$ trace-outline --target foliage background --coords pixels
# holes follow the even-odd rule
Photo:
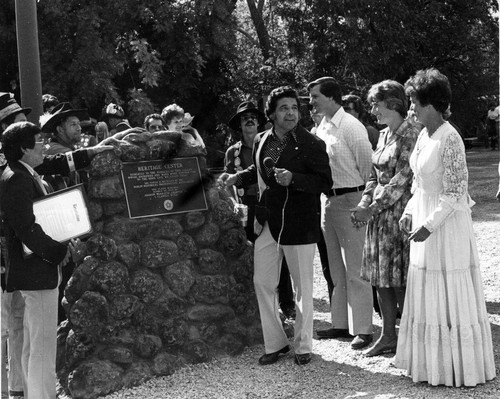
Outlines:
[[[43,91],[75,105],[88,107],[92,116],[99,118],[102,108],[111,101],[121,103],[133,125],[141,125],[145,114],[158,111],[174,101],[195,116],[194,124],[210,142],[222,147],[228,134],[225,124],[240,101],[251,98],[263,106],[266,94],[277,85],[290,84],[305,94],[306,82],[323,75],[335,76],[346,91],[364,96],[372,84],[388,78],[403,82],[418,69],[435,66],[450,78],[453,90],[452,119],[466,136],[475,136],[479,118],[484,118],[489,100],[498,100],[499,79],[498,75],[499,47],[498,2],[494,0],[471,1],[467,0],[281,0],[125,0],[118,1],[77,0],[41,0],[37,3]],[[17,76],[17,57],[14,0],[3,0],[0,10],[0,90],[11,92],[9,82]]]

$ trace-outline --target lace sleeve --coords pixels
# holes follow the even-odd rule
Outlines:
[[[424,226],[431,232],[441,225],[445,219],[459,207],[459,201],[466,197],[468,184],[468,172],[466,163],[465,150],[462,140],[457,132],[453,131],[445,140],[441,156],[444,168],[443,179],[443,191],[439,198],[439,204],[425,222]]]
[[[443,199],[452,203],[456,202],[462,198],[467,193],[468,179],[468,173],[464,147],[460,136],[456,132],[452,132],[446,139],[443,150],[442,157],[444,167],[443,182]]]

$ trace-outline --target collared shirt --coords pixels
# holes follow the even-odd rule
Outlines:
[[[19,163],[26,167],[30,174],[32,175],[42,191],[45,195],[49,193],[51,190],[47,187],[47,183],[42,180],[40,175],[28,164],[25,162],[19,159]]]
[[[28,171],[29,171],[32,176],[35,176],[35,172],[33,168],[28,164],[25,162],[21,160],[19,160],[19,164],[20,163],[24,166],[25,166]]]
[[[337,189],[340,188],[355,187],[363,185],[368,181],[371,172],[372,164],[372,150],[366,129],[362,123],[353,116],[347,113],[340,107],[331,119],[325,116],[317,128],[316,135],[326,143],[326,147],[329,158],[333,182],[333,188]]]
[[[263,159],[270,157],[275,164],[281,154],[283,150],[292,139],[297,141],[296,132],[296,126],[293,129],[285,133],[282,140],[276,135],[274,128],[272,130],[272,134],[268,138],[264,144],[264,148],[262,149]],[[265,172],[268,178],[270,176],[274,173],[274,169],[264,166]]]

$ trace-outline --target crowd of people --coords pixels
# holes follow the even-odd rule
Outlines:
[[[112,102],[105,107],[101,123],[89,116],[87,110],[74,108],[70,102],[60,102],[55,96],[48,94],[42,96],[44,113],[40,118],[39,125],[26,121],[31,109],[21,107],[11,93],[0,93],[1,150],[0,155],[1,178],[0,184],[2,293],[1,301],[2,307],[2,393],[11,397],[40,398],[55,398],[56,392],[55,375],[57,325],[67,318],[62,303],[64,289],[75,267],[73,255],[79,240],[73,240],[66,244],[59,243],[46,234],[36,222],[33,212],[33,201],[53,192],[82,183],[86,184],[88,177],[85,169],[95,154],[114,149],[105,143],[108,137],[120,138],[120,134],[131,129],[122,107]],[[164,108],[161,114],[152,114],[145,117],[142,131],[151,133],[164,130],[178,131],[185,140],[195,145],[204,146],[203,140],[195,128],[191,128],[192,117],[175,103]],[[33,252],[33,256],[25,257],[23,244]],[[8,353],[8,379],[5,359]]]
[[[265,352],[257,361],[262,365],[272,364],[293,349],[295,364],[304,365],[311,361],[313,334],[313,258],[318,249],[330,298],[331,328],[316,331],[318,339],[351,339],[350,346],[369,357],[395,352],[395,366],[405,369],[414,381],[425,381],[432,385],[473,386],[495,378],[495,370],[490,327],[486,310],[470,211],[473,202],[468,193],[468,176],[463,140],[448,119],[452,92],[447,77],[434,68],[418,71],[403,85],[391,79],[372,85],[365,100],[382,131],[368,124],[364,100],[353,94],[342,96],[342,88],[333,77],[322,77],[307,84],[311,126],[301,126],[302,101],[294,87],[282,86],[270,91],[263,113],[252,101],[242,102],[227,123],[239,139],[225,151],[225,171],[218,182],[232,193],[234,201],[248,206],[247,238],[254,244],[254,283],[261,319]],[[1,157],[0,199],[2,252],[2,354],[8,339],[8,388],[10,397],[55,399],[56,327],[66,316],[60,305],[63,289],[74,268],[73,256],[78,240],[63,244],[46,235],[34,219],[33,202],[53,191],[87,181],[86,168],[95,154],[113,149],[106,142],[107,137],[121,138],[131,127],[120,104],[107,104],[100,122],[90,118],[86,109],[77,109],[51,95],[43,95],[44,111],[39,126],[26,121],[30,108],[21,108],[10,93],[0,93]],[[188,143],[205,147],[202,136],[191,125],[193,117],[175,103],[145,117],[142,130],[151,134],[166,130],[179,132]],[[382,332],[374,342],[372,316],[374,307],[382,316]],[[294,323],[293,348],[284,330],[280,312]],[[30,257],[23,256],[23,244],[35,253]],[[2,355],[2,374],[6,369]]]
[[[496,376],[490,326],[486,309],[470,210],[473,203],[468,193],[468,176],[464,145],[460,135],[450,122],[451,87],[447,77],[434,68],[419,71],[403,85],[393,80],[385,80],[371,86],[367,98],[371,113],[384,128],[378,134],[376,143],[360,117],[361,113],[357,97],[343,96],[339,83],[333,77],[323,77],[307,84],[313,124],[309,133],[299,123],[300,98],[292,87],[278,87],[269,94],[265,111],[271,126],[262,133],[244,134],[248,121],[262,122],[262,115],[252,104],[244,103],[230,123],[243,134],[241,140],[226,153],[226,171],[218,180],[227,187],[234,187],[242,202],[251,207],[254,245],[254,283],[262,322],[265,352],[259,359],[261,366],[274,363],[291,350],[279,314],[279,288],[283,259],[287,261],[295,294],[294,359],[299,366],[311,362],[313,252],[316,243],[328,266],[323,268],[331,297],[331,328],[317,331],[318,339],[350,338],[352,350],[363,350],[364,356],[372,357],[395,352],[395,365],[406,370],[414,381],[425,381],[432,385],[474,386],[492,379]],[[382,333],[372,345],[373,288],[376,292],[382,320]],[[247,152],[245,164],[239,159],[245,147]],[[257,194],[250,202],[245,194],[250,192]],[[396,318],[401,318],[398,335]]]

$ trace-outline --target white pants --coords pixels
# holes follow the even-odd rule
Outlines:
[[[327,248],[330,272],[335,287],[331,300],[332,324],[334,328],[349,329],[350,335],[367,334],[372,334],[373,297],[371,284],[360,277],[366,228],[355,229],[350,219],[350,210],[356,207],[361,198],[361,191],[326,198],[322,196],[323,207],[322,218],[322,227]]]
[[[273,353],[285,347],[289,342],[282,326],[278,311],[278,295],[277,290],[281,268],[283,255],[286,259],[291,276],[295,293],[296,317],[294,330],[295,354],[312,353],[313,315],[313,263],[316,245],[315,243],[302,245],[277,245],[270,232],[268,224],[266,223],[260,236],[256,239],[254,251],[254,283],[260,314],[266,353]]]
[[[13,395],[17,394],[20,395],[24,390],[22,366],[23,328],[24,301],[19,290],[11,293],[1,292],[1,351],[2,392],[7,393],[9,390]],[[8,359],[9,370],[7,377],[6,363],[7,353]]]
[[[56,365],[58,293],[58,288],[49,290],[31,291],[20,291],[25,301],[24,328],[24,341],[22,357],[22,365],[24,377],[26,384],[24,392],[26,399],[56,399]]]

